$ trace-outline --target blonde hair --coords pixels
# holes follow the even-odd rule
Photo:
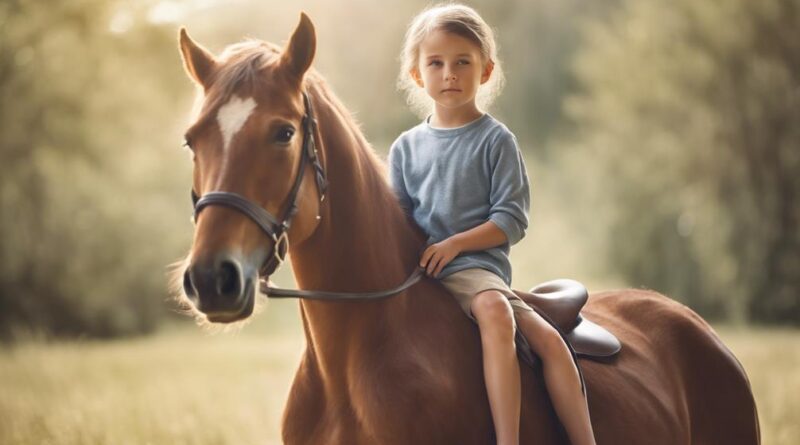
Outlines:
[[[419,48],[424,39],[435,31],[442,31],[458,35],[475,43],[480,49],[483,66],[490,60],[495,64],[489,80],[479,88],[475,101],[480,109],[487,110],[502,90],[505,80],[497,52],[497,47],[492,29],[473,8],[458,3],[441,3],[425,9],[412,20],[405,35],[403,48],[400,58],[401,66],[396,88],[405,92],[407,103],[414,113],[424,118],[430,112],[434,102],[414,80],[410,73],[411,69],[417,67],[419,62]]]

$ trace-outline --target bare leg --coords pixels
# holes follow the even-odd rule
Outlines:
[[[517,358],[514,340],[515,327],[513,313],[506,297],[498,291],[491,290],[479,293],[472,302],[471,310],[478,322],[481,338],[485,381],[498,445],[517,445],[519,441],[519,428],[521,404],[521,395],[520,368]]]
[[[581,385],[578,371],[573,362],[569,349],[557,331],[539,315],[532,311],[519,311],[517,315],[517,322],[520,330],[534,350],[542,360],[545,383],[556,412],[561,422],[564,426],[573,445],[596,445],[590,419],[587,401],[581,390]]]

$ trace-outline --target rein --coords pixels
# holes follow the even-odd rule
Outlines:
[[[265,278],[261,278],[261,291],[271,298],[300,298],[322,300],[345,300],[368,299],[379,299],[399,293],[410,287],[420,280],[424,273],[425,269],[418,266],[411,274],[404,283],[394,288],[382,291],[358,293],[344,292],[312,291],[289,289],[270,287]]]
[[[358,293],[301,290],[278,288],[269,286],[268,278],[284,262],[289,246],[288,232],[292,219],[298,211],[297,199],[306,163],[311,163],[314,168],[316,182],[320,197],[320,202],[324,201],[328,183],[324,170],[319,160],[314,137],[317,124],[308,95],[304,90],[303,95],[305,110],[303,121],[304,138],[301,157],[295,181],[288,197],[289,204],[280,220],[259,205],[236,193],[223,191],[211,191],[199,198],[193,188],[191,192],[194,209],[193,219],[196,222],[202,209],[211,205],[220,205],[238,210],[253,221],[274,241],[273,254],[259,270],[261,292],[272,298],[300,298],[325,300],[378,299],[401,292],[416,283],[423,276],[425,269],[417,266],[405,282],[394,288],[382,291]]]

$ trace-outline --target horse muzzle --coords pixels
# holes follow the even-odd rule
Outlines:
[[[219,253],[211,258],[192,261],[185,271],[183,281],[184,292],[195,308],[206,315],[210,322],[229,323],[246,318],[252,314],[255,302],[255,286],[257,282],[257,276],[256,269],[249,265],[249,262],[229,253]]]

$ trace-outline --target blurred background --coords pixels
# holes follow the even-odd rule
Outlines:
[[[313,0],[290,2],[238,0],[137,1],[85,0],[62,1],[4,0],[0,5],[0,381],[0,443],[279,443],[279,420],[288,387],[304,346],[296,301],[273,302],[247,326],[229,334],[207,335],[177,310],[168,293],[167,266],[185,255],[191,243],[190,158],[181,146],[196,91],[183,70],[177,44],[179,25],[214,53],[246,36],[284,44],[305,10],[315,24],[318,42],[315,65],[360,123],[376,151],[385,159],[390,144],[401,132],[419,122],[395,87],[403,34],[412,17],[429,3],[420,1]],[[468,0],[495,29],[508,86],[490,111],[518,136],[533,189],[528,236],[513,248],[514,288],[527,289],[545,280],[564,277],[580,280],[592,291],[626,287],[654,289],[691,307],[711,323],[748,370],[759,404],[764,443],[792,444],[800,442],[800,265],[800,0],[676,0],[668,3],[652,0]],[[283,288],[295,285],[289,266],[273,278]]]

